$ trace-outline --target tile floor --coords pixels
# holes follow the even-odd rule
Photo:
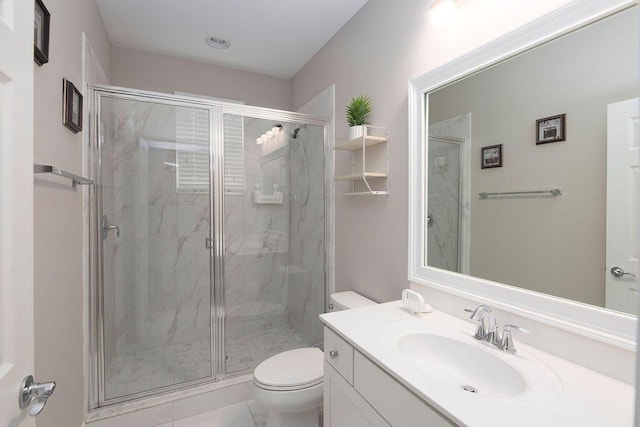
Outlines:
[[[105,375],[106,383],[105,392],[107,399],[124,396],[210,376],[210,345],[208,341],[170,345],[163,347],[117,354],[113,359]],[[277,353],[291,349],[309,346],[299,334],[286,325],[248,330],[236,324],[227,330],[227,354],[226,369],[227,373],[240,372],[255,368],[260,362]]]
[[[266,411],[253,400],[250,400],[221,408],[216,410],[164,424],[156,427],[262,427],[266,426]]]

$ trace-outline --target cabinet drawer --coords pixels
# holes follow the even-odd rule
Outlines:
[[[354,359],[354,387],[358,393],[386,419],[392,426],[410,426],[417,425],[415,420],[420,420],[418,425],[433,427],[448,427],[457,425],[446,418],[401,384],[360,353],[355,350]]]
[[[324,330],[324,356],[326,361],[341,375],[347,380],[349,384],[353,385],[353,347],[331,330],[325,327]]]

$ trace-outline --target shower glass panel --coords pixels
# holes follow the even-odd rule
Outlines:
[[[307,115],[115,88],[93,88],[92,123],[96,123],[91,163],[96,183],[92,208],[91,264],[94,281],[91,290],[91,386],[90,405],[92,409],[182,390],[248,373],[266,358],[283,351],[316,345],[322,341],[322,328],[317,316],[325,311],[327,290],[326,229],[326,164],[325,120]]]
[[[210,195],[209,186],[210,120],[209,109],[190,108],[163,103],[106,97],[100,97],[99,163],[100,189],[98,203],[102,234],[97,238],[101,245],[102,303],[102,354],[103,400],[117,399],[212,377],[212,355],[210,253],[205,247],[205,238],[210,235]]]
[[[322,341],[322,332],[318,316],[325,310],[325,230],[324,127],[224,114],[224,145],[225,153],[224,212],[225,346],[226,359],[225,370],[227,374],[240,373],[254,368],[265,359],[277,353],[296,348],[312,346]],[[266,133],[275,128],[275,135]]]
[[[460,209],[461,155],[461,145],[455,142],[441,141],[436,138],[429,137],[428,146],[428,157],[429,161],[428,170],[427,262],[429,266],[445,269],[449,271],[459,271]]]

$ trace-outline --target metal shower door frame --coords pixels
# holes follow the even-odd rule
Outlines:
[[[161,393],[182,393],[177,398],[186,396],[188,389],[245,374],[241,372],[230,375],[225,375],[225,297],[224,258],[225,254],[224,237],[224,155],[223,120],[225,114],[284,122],[298,122],[323,127],[325,151],[325,191],[329,193],[333,164],[326,155],[330,150],[328,138],[328,119],[300,113],[228,103],[211,99],[161,93],[118,87],[96,85],[89,87],[90,112],[89,116],[90,146],[87,162],[87,170],[96,183],[90,196],[89,221],[89,282],[87,319],[89,335],[87,354],[87,367],[88,411],[98,411],[102,408],[156,396]],[[103,98],[109,98],[161,104],[169,106],[205,109],[209,110],[210,140],[209,174],[210,184],[209,204],[211,224],[209,236],[203,236],[203,247],[210,250],[211,377],[186,382],[112,399],[105,399],[104,345],[103,252],[100,230],[102,210],[102,133],[100,127],[101,102]],[[334,286],[330,272],[333,268],[333,256],[329,250],[329,245],[325,243],[325,308]],[[325,238],[333,239],[333,225],[330,219],[333,206],[327,201],[331,198],[325,193]]]

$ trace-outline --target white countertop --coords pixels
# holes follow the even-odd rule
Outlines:
[[[548,427],[587,426],[602,427],[633,426],[635,387],[518,342],[517,334],[515,338],[518,354],[512,355],[495,350],[499,357],[533,359],[546,365],[557,375],[557,387],[551,387],[549,392],[541,392],[546,385],[536,383],[537,379],[531,378],[533,386],[520,396],[509,398],[489,398],[465,392],[421,373],[398,352],[391,350],[388,342],[381,338],[386,327],[397,323],[411,321],[431,322],[456,326],[472,335],[475,330],[475,323],[466,322],[437,310],[429,314],[413,315],[403,308],[400,301],[320,315],[321,321],[413,392],[458,424],[470,426]]]

